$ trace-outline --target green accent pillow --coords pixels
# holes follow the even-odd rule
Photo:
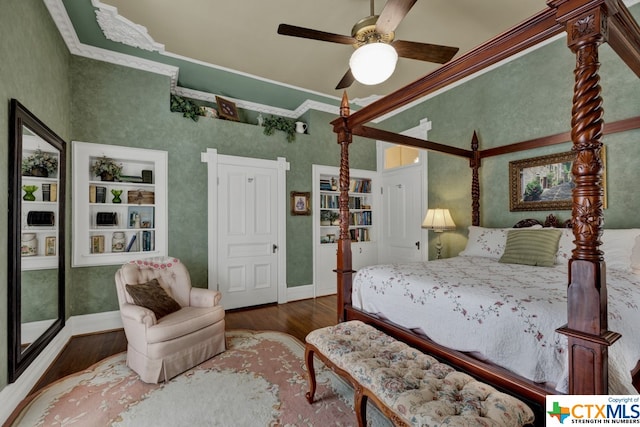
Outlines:
[[[142,306],[151,310],[156,314],[156,321],[165,316],[181,309],[181,306],[164,290],[155,278],[150,281],[142,284],[126,285],[126,289],[137,306]]]
[[[534,230],[509,230],[507,236],[504,254],[498,261],[502,263],[522,264],[526,265],[550,267],[554,265],[556,260],[556,256],[562,231],[558,229],[538,229]]]

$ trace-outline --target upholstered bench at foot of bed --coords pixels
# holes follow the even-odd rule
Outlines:
[[[450,367],[359,321],[350,321],[313,331],[306,337],[306,360],[309,384],[307,399],[312,404],[316,386],[313,359],[315,355],[335,372],[350,381],[355,390],[354,406],[359,426],[366,425],[366,399],[371,399],[382,412],[396,425],[437,426],[488,426],[519,427],[533,423],[534,417],[532,410],[521,401]]]

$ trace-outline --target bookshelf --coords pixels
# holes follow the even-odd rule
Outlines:
[[[335,167],[319,165],[312,165],[314,193],[314,199],[312,204],[314,237],[314,283],[317,296],[327,295],[336,293],[336,277],[333,271],[336,267],[337,241],[339,234],[339,190],[338,185],[339,169]],[[352,261],[354,269],[377,263],[377,226],[375,218],[375,211],[378,205],[379,193],[377,186],[377,173],[373,171],[350,169],[349,205],[349,231],[352,244]]]
[[[72,266],[119,265],[133,259],[155,256],[166,256],[168,245],[167,219],[168,215],[167,200],[167,184],[168,156],[166,151],[144,149],[73,141],[72,146],[73,178],[73,237],[74,241]],[[91,171],[91,165],[104,155],[122,166],[121,178],[113,181],[103,181]]]

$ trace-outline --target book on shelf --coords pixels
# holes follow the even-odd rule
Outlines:
[[[153,246],[153,232],[151,231],[142,231],[142,251],[151,251],[154,249]]]
[[[349,192],[354,193],[371,193],[371,181],[367,179],[351,179],[350,181]]]
[[[52,184],[48,184],[44,183],[43,185],[42,183],[42,200],[47,202],[50,201],[51,185]]]
[[[53,183],[51,184],[50,185],[50,196],[49,201],[54,202],[58,201],[57,200],[57,184]]]
[[[136,251],[133,246],[136,241],[137,237],[138,236],[134,233],[130,239],[129,243],[128,243],[125,251],[127,252]]]
[[[96,186],[94,185],[90,185],[89,188],[89,203],[96,203]]]
[[[320,179],[320,190],[327,191],[328,191],[332,190],[331,184],[331,180],[329,179]]]
[[[96,203],[105,203],[106,201],[106,187],[100,186],[96,186]]]

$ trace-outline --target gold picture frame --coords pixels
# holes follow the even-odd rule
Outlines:
[[[52,236],[49,236],[45,238],[45,255],[48,256],[55,256],[56,254],[56,237]]]
[[[572,210],[572,190],[574,186],[572,172],[572,165],[576,153],[571,152],[560,153],[509,162],[510,206],[510,211]],[[601,150],[601,158],[603,166],[602,183],[604,189],[603,208],[607,208],[606,187],[606,151],[604,145]]]
[[[219,117],[234,121],[238,121],[240,120],[237,108],[234,102],[225,99],[218,96],[216,96],[216,101],[218,108],[218,113]]]
[[[292,215],[311,215],[310,200],[310,192],[298,192],[292,191],[290,194],[291,198],[290,202]]]

